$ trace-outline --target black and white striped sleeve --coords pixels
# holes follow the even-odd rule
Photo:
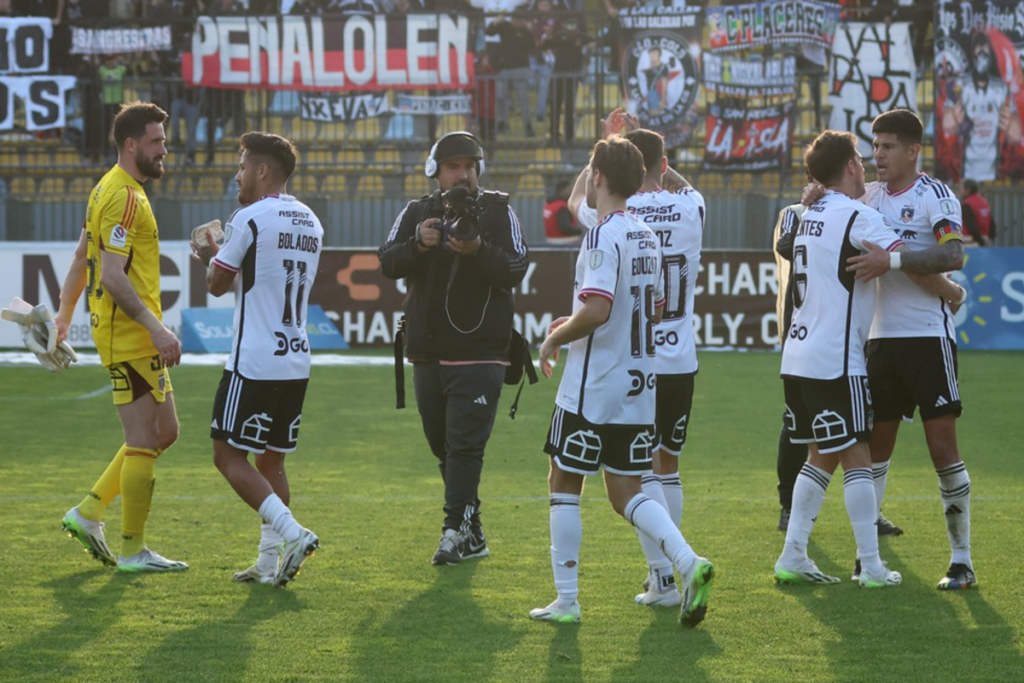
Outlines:
[[[378,250],[378,255],[384,275],[389,278],[398,279],[410,275],[414,269],[418,254],[415,243],[416,223],[416,202],[409,202],[395,220],[388,234],[386,241]]]
[[[518,217],[512,208],[508,207],[508,228],[496,231],[490,241],[484,241],[477,253],[477,258],[485,278],[493,284],[501,287],[512,288],[518,285],[526,275],[529,264],[528,248],[526,244]]]

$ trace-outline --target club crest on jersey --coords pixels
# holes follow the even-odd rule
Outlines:
[[[908,223],[912,221],[914,217],[915,211],[914,207],[906,206],[902,208],[900,218],[904,223]]]
[[[590,252],[590,269],[597,269],[603,264],[604,256],[603,251],[595,249]]]
[[[110,240],[110,245],[116,247],[122,248],[126,246],[127,236],[127,230],[119,224],[112,229]]]

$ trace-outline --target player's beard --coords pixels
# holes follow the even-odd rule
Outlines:
[[[144,156],[140,150],[135,156],[136,166],[143,175],[149,178],[158,179],[163,176],[164,170],[163,166],[154,159]]]

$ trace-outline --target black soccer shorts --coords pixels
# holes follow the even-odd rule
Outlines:
[[[692,407],[695,373],[675,375],[658,375],[656,394],[656,432],[654,448],[674,456],[679,456],[686,442],[688,423]]]
[[[870,441],[873,418],[871,398],[867,376],[845,376],[834,380],[820,380],[788,377],[784,379],[786,410],[785,422],[791,442],[795,444],[817,443],[819,452],[825,454],[841,451],[859,442]]]
[[[212,439],[226,442],[235,448],[261,454],[268,449],[283,453],[296,451],[302,410],[308,379],[292,380],[252,380],[225,369],[216,395],[210,434]]]
[[[925,421],[952,414],[958,417],[963,413],[958,386],[958,365],[956,344],[945,337],[926,337],[922,338],[890,338],[870,340],[867,345],[867,366],[870,385],[875,401],[875,416],[878,421],[912,420],[916,406]]]
[[[652,454],[654,429],[652,425],[598,425],[555,405],[544,451],[551,457],[557,467],[564,471],[587,475],[597,474],[602,468],[614,474],[633,476],[639,476],[652,470]]]

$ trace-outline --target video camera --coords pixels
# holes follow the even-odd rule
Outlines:
[[[444,212],[443,229],[445,246],[450,235],[463,242],[476,240],[480,233],[479,220],[483,213],[483,208],[478,198],[470,194],[466,187],[456,186],[443,193],[440,197]]]

